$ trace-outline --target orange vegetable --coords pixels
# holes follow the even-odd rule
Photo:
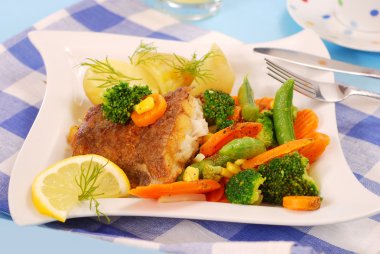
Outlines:
[[[224,183],[220,182],[220,188],[217,189],[213,191],[207,193],[206,196],[206,200],[210,202],[216,202],[220,201],[223,197],[225,189],[225,187]]]
[[[156,199],[162,196],[166,195],[189,194],[201,194],[209,192],[220,188],[220,184],[216,181],[208,179],[203,179],[201,180],[186,182],[182,181],[165,184],[152,184],[148,186],[139,186],[129,192],[132,195],[143,198],[152,198]]]
[[[234,109],[233,114],[227,119],[235,120],[233,121],[238,122],[240,120],[241,116],[241,112],[242,108],[239,106],[235,106]]]
[[[311,138],[313,139],[312,143],[300,149],[299,148],[299,153],[304,156],[308,158],[310,163],[312,163],[317,160],[324,151],[329,143],[330,139],[328,135],[322,133],[316,132],[315,132],[311,134],[306,137]]]
[[[273,159],[297,150],[308,145],[312,142],[312,139],[306,138],[305,139],[301,139],[290,141],[282,145],[276,147],[260,154],[252,158],[247,160],[242,164],[242,168],[245,169],[254,168],[269,161]]]
[[[255,137],[261,131],[262,127],[261,123],[249,122],[245,122],[243,123],[237,123],[233,125],[219,131],[213,134],[200,148],[200,152],[207,157],[212,155],[219,151],[223,146],[234,139],[248,136],[249,137]]]
[[[234,95],[236,96],[231,96],[233,99],[235,103],[235,106],[238,106],[239,104],[238,96]]]
[[[148,97],[152,97],[154,100],[154,107],[152,110],[139,114],[135,111],[132,112],[131,117],[132,120],[136,126],[140,127],[144,127],[150,125],[154,123],[161,117],[162,117],[166,110],[167,106],[166,100],[165,99],[162,95],[158,94],[150,94],[152,95],[148,95]]]
[[[260,111],[272,109],[273,107],[273,100],[275,99],[267,97],[262,97],[264,98],[259,98],[255,100],[256,105],[259,107]]]
[[[294,128],[296,139],[300,139],[306,137],[311,134],[315,132],[318,126],[319,121],[318,117],[314,111],[310,109],[305,109],[297,112],[296,120],[295,120],[294,124]]]
[[[294,210],[302,210],[307,211],[316,210],[320,208],[321,202],[321,198],[318,196],[286,196],[284,197],[283,198],[283,207]]]

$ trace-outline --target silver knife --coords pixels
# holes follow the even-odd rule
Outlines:
[[[370,77],[380,79],[380,70],[373,69],[360,66],[339,61],[325,58],[314,55],[291,50],[286,49],[274,48],[259,47],[252,49],[258,53],[263,54],[282,60],[296,64],[318,69],[337,72]]]

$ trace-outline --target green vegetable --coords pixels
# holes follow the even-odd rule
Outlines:
[[[232,177],[230,179],[226,185],[225,193],[227,198],[229,202],[237,204],[256,205],[260,204],[264,196],[261,193],[260,186],[265,182],[265,178],[262,177],[262,175],[254,170],[249,169],[240,172]]]
[[[265,145],[263,141],[254,138],[248,137],[242,137],[244,138],[235,139],[231,141],[224,146],[220,149],[219,154],[235,159],[233,160],[251,158],[261,153],[266,151]]]
[[[262,125],[262,129],[256,137],[256,139],[260,140],[264,142],[266,148],[271,148],[277,145],[277,141],[275,135],[273,120],[273,114],[272,110],[261,112],[257,120],[257,122],[261,123]]]
[[[199,162],[194,163],[189,166],[191,167],[198,168],[199,170],[199,177],[202,179],[211,179],[219,181],[221,179],[222,175],[222,171],[225,166],[226,166],[227,162],[231,162],[235,160],[227,156],[218,153]]]
[[[261,187],[262,192],[264,197],[263,201],[272,204],[281,205],[284,196],[319,196],[319,190],[313,178],[307,174],[307,169],[309,166],[309,160],[296,152],[296,153],[286,155],[282,157],[276,158],[265,164],[259,166],[258,171],[266,180]]]
[[[103,113],[105,118],[115,123],[119,123],[123,124],[127,123],[130,119],[131,114],[134,106],[140,102],[143,98],[152,93],[148,86],[136,86],[130,87],[128,83],[124,82],[120,82],[118,85],[108,88],[104,94],[104,102],[102,106]]]
[[[273,115],[274,127],[277,140],[279,145],[283,144],[287,142],[295,139],[294,129],[293,125],[292,106],[293,91],[294,81],[293,79],[289,79],[280,87],[276,93],[274,101],[273,111]]]
[[[232,97],[228,94],[220,91],[209,89],[203,93],[203,108],[204,116],[207,121],[210,125],[216,124],[218,130],[222,129],[231,125],[235,122],[228,119],[233,113],[235,107],[235,103]]]
[[[241,112],[243,120],[248,121],[255,122],[259,114],[259,107],[255,104],[253,91],[248,80],[247,76],[245,76],[242,84],[239,89],[238,93],[238,97],[239,103],[242,109],[242,112]]]

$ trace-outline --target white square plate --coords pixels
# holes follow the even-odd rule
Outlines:
[[[195,52],[201,55],[207,52],[214,41],[206,40],[189,43],[109,34],[49,31],[37,31],[30,33],[31,40],[42,54],[47,70],[47,88],[44,100],[38,115],[15,163],[11,176],[9,195],[9,202],[11,214],[14,221],[21,225],[44,223],[53,220],[38,213],[31,201],[31,185],[35,176],[50,165],[70,155],[71,151],[66,139],[69,128],[80,119],[91,105],[81,88],[84,69],[78,65],[87,58],[102,59],[106,57],[121,59],[127,59],[140,42],[154,42],[160,52],[174,53],[188,57]],[[311,174],[319,183],[323,200],[320,210],[309,212],[292,211],[280,207],[262,206],[248,206],[209,202],[158,203],[154,200],[133,198],[99,200],[101,210],[109,216],[145,216],[182,218],[279,225],[319,225],[340,222],[371,215],[380,211],[380,198],[367,190],[357,181],[347,164],[340,147],[337,129],[334,104],[317,102],[295,93],[294,104],[300,108],[313,108],[320,118],[319,131],[330,135],[331,142],[322,157],[312,165]],[[263,96],[273,96],[280,85],[266,75],[265,64],[262,56],[253,54],[252,48],[259,45],[226,44],[216,41],[229,60],[236,74],[236,84],[240,84],[244,75],[248,74],[257,98]],[[328,57],[328,53],[321,40],[311,31],[305,31],[279,41],[259,44],[262,46],[268,46],[302,50],[306,52]],[[70,213],[70,217],[94,216],[94,212],[89,210],[88,204],[82,204]],[[316,72],[307,73],[305,69],[297,69],[300,74],[326,81],[333,81],[332,74]],[[236,93],[236,85],[232,91]]]

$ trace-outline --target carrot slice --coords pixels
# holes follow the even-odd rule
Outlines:
[[[256,137],[261,130],[263,126],[259,123],[253,122],[245,122],[243,123],[237,123],[233,125],[219,131],[213,134],[200,148],[200,152],[207,157],[212,155],[219,151],[223,146],[234,139],[248,136],[249,137]]]
[[[290,141],[282,145],[276,147],[260,154],[252,158],[245,161],[242,165],[242,169],[254,168],[271,160],[275,158],[297,150],[308,145],[312,142],[312,139],[306,138],[305,139],[301,139]]]
[[[186,182],[182,181],[165,184],[152,184],[148,186],[139,186],[129,192],[132,195],[143,198],[152,198],[156,199],[162,196],[166,195],[189,194],[201,194],[209,192],[220,188],[220,184],[216,181],[208,179],[203,179],[201,180]]]
[[[236,96],[231,96],[233,99],[235,103],[235,106],[238,106],[239,104],[238,96],[234,95]]]
[[[206,196],[206,200],[210,202],[217,202],[221,200],[223,198],[225,190],[225,185],[224,181],[220,181],[220,188],[217,189],[213,191],[207,193]]]
[[[310,109],[305,109],[298,111],[297,114],[294,124],[294,128],[296,139],[300,139],[305,137],[315,132],[318,126],[319,121],[318,117],[314,111]]]
[[[312,163],[316,161],[321,155],[325,150],[330,141],[330,139],[328,135],[319,132],[315,132],[313,133],[308,135],[307,137],[313,139],[312,143],[300,149],[299,148],[299,153],[309,159],[309,163]]]
[[[238,122],[240,120],[241,116],[241,112],[242,108],[239,106],[235,106],[234,109],[233,114],[227,119],[235,120],[233,121]]]
[[[321,198],[318,196],[286,196],[284,197],[283,198],[283,207],[293,210],[300,210],[307,211],[316,210],[320,208],[321,202]]]
[[[149,111],[139,114],[135,111],[132,112],[131,117],[132,121],[134,122],[136,126],[141,127],[147,126],[152,124],[156,122],[165,112],[167,107],[167,104],[165,99],[162,95],[158,94],[150,94],[152,95],[148,95],[148,97],[152,97],[154,99],[154,103],[155,105],[153,109]]]
[[[259,98],[255,100],[256,105],[258,105],[260,110],[261,111],[265,110],[269,110],[273,108],[273,100],[275,99],[268,97],[261,97],[263,98]]]

